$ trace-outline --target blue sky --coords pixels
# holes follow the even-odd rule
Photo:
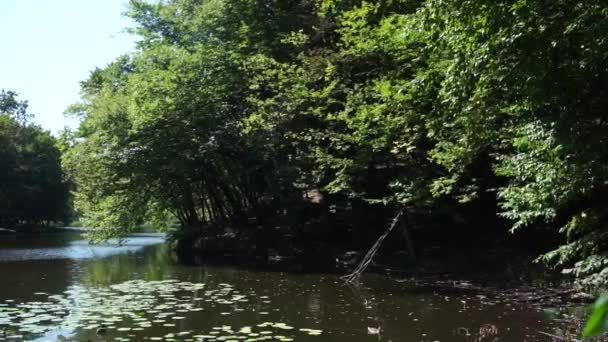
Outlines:
[[[124,27],[133,26],[129,19],[122,17],[121,13],[125,11],[128,0],[0,0],[0,89],[13,90],[20,93],[20,99],[29,101],[29,111],[35,115],[35,122],[55,134],[66,125],[76,127],[78,123],[73,119],[64,118],[63,112],[69,104],[76,102],[79,97],[79,82],[85,80],[96,66],[103,67],[120,55],[133,50],[135,38],[123,32]]]

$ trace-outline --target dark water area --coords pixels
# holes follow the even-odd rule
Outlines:
[[[336,274],[273,272],[223,266],[185,265],[177,261],[161,237],[129,237],[119,247],[116,240],[102,246],[92,246],[75,234],[0,240],[0,340],[29,341],[292,341],[554,341],[547,334],[563,336],[565,329],[577,329],[562,321],[559,309],[491,301],[476,292],[440,291],[435,288],[396,281],[381,275],[365,275],[361,287],[346,286]]]

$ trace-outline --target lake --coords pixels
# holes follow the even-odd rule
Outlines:
[[[554,320],[555,311],[521,305],[492,302],[481,294],[444,291],[394,280],[381,275],[365,275],[361,287],[346,286],[336,274],[273,272],[233,267],[183,265],[171,252],[161,236],[135,236],[127,238],[119,247],[116,240],[100,246],[90,245],[77,234],[57,234],[23,238],[0,237],[0,340],[27,341],[346,341],[551,341],[547,334],[562,334],[559,321]]]

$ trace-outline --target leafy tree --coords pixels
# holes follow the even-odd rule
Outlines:
[[[605,90],[606,66],[605,39],[606,27],[599,18],[605,15],[606,7],[598,2],[555,1],[550,3],[542,1],[484,2],[456,1],[451,2],[429,1],[420,13],[419,28],[426,36],[429,55],[436,65],[433,74],[441,80],[431,132],[438,142],[429,155],[450,172],[449,176],[436,179],[434,189],[442,193],[452,193],[464,188],[466,196],[475,195],[480,178],[471,178],[468,171],[482,155],[490,155],[494,175],[502,178],[496,189],[503,216],[515,221],[513,228],[542,224],[559,225],[569,242],[542,259],[561,267],[575,266],[572,271],[582,278],[602,270],[604,263],[602,255],[604,206],[601,199],[605,197],[606,155],[601,146],[606,137],[602,113],[606,110]],[[591,284],[606,278],[587,278]]]
[[[240,121],[248,110],[245,53],[272,50],[271,42],[248,40],[246,35],[236,34],[246,23],[259,25],[274,33],[281,28],[253,14],[252,9],[258,2],[208,2],[204,6],[195,1],[175,1],[155,4],[133,1],[129,13],[140,25],[135,31],[142,36],[139,51],[131,57],[123,57],[105,68],[95,70],[83,85],[83,102],[70,108],[72,112],[84,118],[76,139],[80,141],[65,155],[64,164],[78,185],[75,201],[77,210],[83,213],[86,223],[99,228],[100,238],[127,232],[150,216],[164,215],[177,218],[184,227],[196,228],[238,217],[268,197],[268,164],[258,152],[259,148],[251,145],[240,128]],[[277,16],[291,8],[277,3]],[[176,11],[185,15],[176,16]]]
[[[0,222],[4,226],[15,227],[23,225],[36,225],[49,223],[53,221],[63,221],[67,219],[69,214],[69,197],[68,188],[60,164],[60,153],[56,145],[56,140],[48,132],[28,122],[32,115],[27,112],[27,101],[18,101],[16,92],[2,90],[0,94],[0,164],[4,166],[0,170]]]
[[[509,219],[513,230],[546,227],[563,232],[565,243],[540,259],[576,275],[588,284],[602,285],[606,278],[606,183],[608,178],[605,121],[608,44],[607,8],[600,0],[582,1],[509,0],[503,1],[384,0],[380,1],[344,0],[295,1],[283,0],[174,0],[157,2],[131,1],[128,14],[138,25],[131,31],[140,36],[137,51],[93,72],[82,85],[83,101],[69,109],[83,120],[63,161],[77,185],[76,206],[104,238],[126,232],[148,217],[177,218],[185,229],[203,227],[269,211],[282,212],[300,199],[302,191],[318,189],[329,195],[327,205],[358,220],[357,213],[378,209],[376,217],[402,206],[460,213],[472,208],[494,220]]]

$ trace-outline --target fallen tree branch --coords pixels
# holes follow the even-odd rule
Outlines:
[[[391,232],[395,228],[402,218],[404,214],[404,209],[401,209],[393,219],[391,224],[381,236],[377,240],[374,244],[369,250],[361,262],[358,266],[352,273],[342,277],[341,278],[350,284],[357,283],[361,275],[369,265],[373,259],[376,253],[379,249],[382,243],[385,239]]]

